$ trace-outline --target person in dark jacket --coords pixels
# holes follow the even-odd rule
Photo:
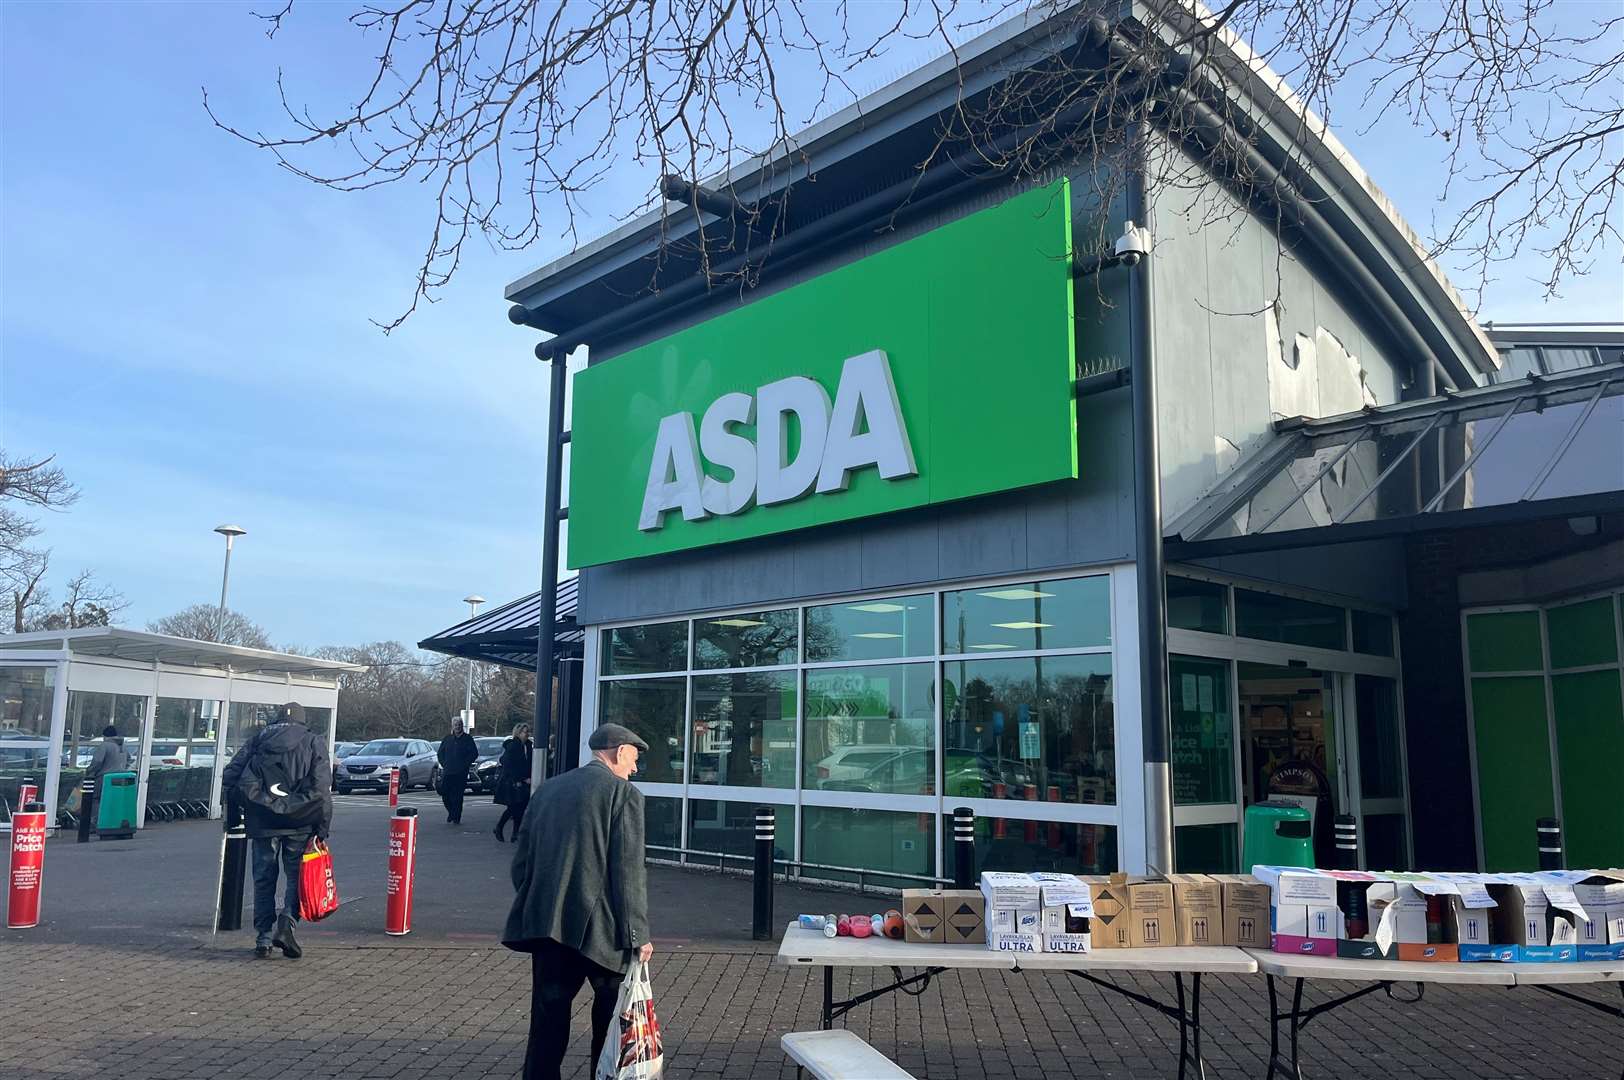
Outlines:
[[[119,735],[115,726],[109,724],[102,733],[102,741],[96,748],[85,770],[84,779],[99,782],[106,774],[128,771],[130,756],[124,747],[124,740]]]
[[[532,999],[524,1080],[558,1080],[568,1039],[572,1004],[584,982],[592,987],[592,1063],[598,1061],[615,1010],[620,984],[634,954],[646,963],[653,951],[648,929],[644,834],[644,795],[629,782],[647,743],[621,725],[605,724],[588,739],[594,760],[542,784],[521,824],[511,875],[517,892],[502,936],[505,946],[532,956]]]
[[[512,736],[504,742],[499,763],[499,777],[493,801],[506,807],[494,830],[497,840],[504,841],[503,827],[511,820],[514,824],[512,842],[518,842],[519,828],[529,802],[533,756],[529,725],[522,723],[514,727]]]
[[[253,850],[255,957],[268,957],[273,945],[291,960],[303,955],[293,929],[299,918],[299,885],[302,857],[312,838],[327,839],[332,820],[331,767],[326,740],[306,728],[301,704],[282,705],[274,722],[253,735],[224,768],[221,787],[241,810]],[[277,912],[276,890],[279,867],[285,877],[282,910]]]
[[[478,758],[478,749],[474,738],[464,731],[462,719],[452,719],[452,731],[439,745],[437,756],[441,768],[440,793],[448,815],[447,821],[451,824],[460,824],[469,770]]]

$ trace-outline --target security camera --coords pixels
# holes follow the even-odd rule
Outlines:
[[[1114,244],[1114,253],[1124,265],[1133,266],[1150,253],[1152,246],[1152,238],[1149,230],[1129,220],[1126,224],[1124,233]]]

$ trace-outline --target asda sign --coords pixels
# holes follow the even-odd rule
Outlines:
[[[752,538],[1077,476],[1068,190],[1063,181],[1033,191],[585,370],[575,377],[571,440],[569,562],[576,567]]]

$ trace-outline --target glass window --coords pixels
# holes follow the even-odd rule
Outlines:
[[[1166,582],[1168,625],[1173,628],[1228,634],[1228,590],[1225,585],[1201,580],[1169,575]]]
[[[807,789],[910,794],[934,794],[934,689],[933,664],[907,664],[807,671],[805,705],[804,785]],[[908,763],[893,761],[911,753]]]
[[[1074,648],[1110,645],[1109,581],[1104,575],[1080,578],[972,588],[943,594],[943,637],[945,653],[957,653]]]
[[[677,848],[681,846],[681,798],[646,796],[644,802],[645,832],[645,847]],[[655,858],[666,857],[672,853],[661,852]]]
[[[1394,651],[1392,618],[1388,615],[1352,609],[1351,614],[1353,645],[1353,651],[1364,654],[1391,657]]]
[[[1115,766],[1110,655],[1084,655],[953,662],[944,664],[944,795],[1071,803],[1111,804],[1115,802]]]
[[[756,803],[694,799],[689,804],[688,849],[701,852],[717,852],[746,857],[754,855],[754,826]],[[774,858],[787,860],[793,858],[794,807],[785,805],[774,806]]]
[[[802,809],[803,823],[802,850],[805,863],[883,872],[897,876],[879,879],[879,883],[897,887],[914,887],[917,880],[933,876],[933,814],[807,806]],[[855,875],[817,870],[817,877],[838,880],[853,880]]]
[[[1239,861],[1238,828],[1232,823],[1214,823],[1202,825],[1180,826],[1174,829],[1176,867],[1179,873],[1235,873]]]
[[[806,608],[806,660],[810,662],[887,659],[934,654],[934,599],[928,594],[920,594]]]
[[[976,871],[1001,870],[1021,872],[1041,871],[1086,874],[1104,874],[1117,870],[1116,827],[1108,825],[978,817],[976,821]],[[954,861],[951,814],[942,817],[943,867],[950,874]]]
[[[695,620],[694,665],[696,669],[734,668],[794,664],[798,655],[797,612],[793,609],[730,615]]]
[[[1343,608],[1289,597],[1237,588],[1235,592],[1236,616],[1236,632],[1239,636],[1318,648],[1343,650],[1347,648]]]
[[[1546,616],[1552,669],[1558,669],[1610,664],[1617,660],[1617,641],[1614,620],[1614,606],[1612,597],[1603,597],[1592,600],[1548,609]]]
[[[1169,657],[1169,685],[1172,738],[1171,747],[1174,802],[1181,805],[1235,803],[1234,725],[1231,713],[1230,670],[1229,662],[1175,655]]]
[[[1359,674],[1354,679],[1358,723],[1360,783],[1362,796],[1367,799],[1403,797],[1403,768],[1401,754],[1402,731],[1398,720],[1397,687],[1394,679]]]
[[[28,778],[43,792],[49,765],[51,718],[55,667],[0,666],[0,821],[8,821],[11,810],[17,806],[21,783]]]
[[[154,733],[155,740],[169,740],[177,744],[183,760],[190,760],[191,753],[196,750],[200,763],[207,763],[213,757],[216,741],[220,702],[215,700],[159,698]],[[240,744],[227,744],[227,760],[233,754]]]
[[[1473,673],[1524,671],[1541,671],[1544,665],[1540,634],[1540,617],[1537,611],[1473,613],[1467,617],[1468,659]]]
[[[694,677],[691,783],[786,788],[795,787],[796,676],[793,670]]]
[[[274,721],[277,707],[273,705],[241,702],[233,702],[230,707],[225,742],[228,759],[244,746],[252,736]],[[398,748],[387,753],[404,753],[404,741],[394,740]],[[368,753],[381,753],[386,751],[364,751]]]
[[[619,723],[640,735],[651,749],[640,757],[636,779],[648,782],[679,783],[683,782],[684,722],[686,711],[686,681],[683,677],[613,681],[600,684],[600,723]]]
[[[602,673],[606,675],[636,674],[686,670],[687,666],[688,642],[688,623],[684,621],[623,627],[602,631]]]

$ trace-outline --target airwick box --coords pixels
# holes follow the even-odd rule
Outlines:
[[[1092,897],[1089,885],[1072,874],[1034,874],[1040,881],[1041,923],[1044,952],[1088,952],[1091,948]]]
[[[974,890],[903,890],[904,941],[915,943],[979,944],[985,943],[984,902],[981,892]]]
[[[1266,949],[1270,947],[1270,890],[1267,886],[1250,875],[1219,875],[1214,878],[1221,885],[1223,914],[1223,945]]]
[[[1269,887],[1271,948],[1277,952],[1319,955],[1335,955],[1340,917],[1336,904],[1336,880],[1327,874],[1308,868],[1258,865],[1253,867],[1253,876]]]
[[[1223,944],[1225,940],[1221,883],[1207,875],[1173,874],[1167,876],[1173,890],[1176,932],[1174,941],[1181,946],[1206,946]]]

